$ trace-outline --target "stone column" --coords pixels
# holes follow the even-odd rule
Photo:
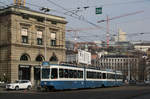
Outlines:
[[[33,87],[34,85],[34,68],[35,67],[31,66],[30,78],[32,85]]]

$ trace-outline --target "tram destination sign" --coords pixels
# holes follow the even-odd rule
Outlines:
[[[50,66],[50,63],[46,61],[44,61],[43,63],[42,61],[42,66]]]

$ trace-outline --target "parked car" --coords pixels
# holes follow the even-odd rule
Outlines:
[[[18,80],[13,83],[7,84],[6,85],[6,89],[15,89],[13,90],[25,89],[30,90],[32,86],[31,82],[28,80]]]
[[[136,80],[129,80],[129,84],[136,84]]]
[[[146,84],[150,84],[150,81],[148,80],[143,82]]]

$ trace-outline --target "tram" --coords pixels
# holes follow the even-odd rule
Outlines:
[[[108,70],[103,71],[103,70],[92,69],[88,68],[77,67],[73,66],[61,65],[52,65],[48,66],[42,66],[41,69],[41,79],[40,86],[45,89],[52,90],[58,90],[71,89],[88,88],[106,87],[113,86],[120,86],[122,85],[123,77],[122,73],[117,71],[116,72]]]

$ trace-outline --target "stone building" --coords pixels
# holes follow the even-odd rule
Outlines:
[[[11,82],[20,79],[24,79],[31,80],[32,83],[36,82],[40,80],[40,68],[39,68],[42,61],[48,61],[58,63],[62,61],[65,61],[66,56],[65,53],[66,48],[65,47],[65,31],[66,23],[67,23],[64,17],[61,17],[40,12],[34,11],[28,8],[15,6],[11,6],[3,9],[0,9],[0,77],[1,79],[5,78],[7,81]],[[46,55],[44,54],[46,51]]]
[[[139,59],[133,56],[129,55],[130,56],[126,55],[102,55],[99,59],[95,60],[95,66],[100,67],[100,69],[105,70],[105,69],[109,69],[113,70],[122,71],[122,72],[125,76],[124,79],[133,80],[139,80]]]

